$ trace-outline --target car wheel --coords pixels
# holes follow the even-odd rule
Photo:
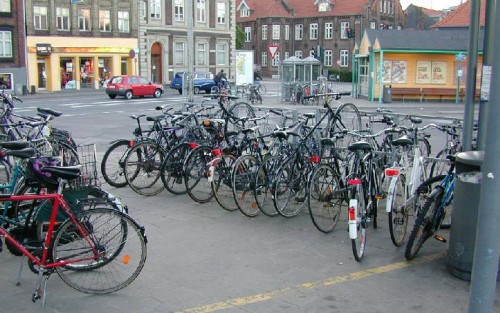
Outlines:
[[[116,95],[110,95],[108,96],[112,99],[115,99],[116,97]]]
[[[132,99],[133,95],[133,94],[131,90],[127,90],[125,93],[125,98],[129,100]]]
[[[183,95],[182,94],[182,89],[178,89],[179,94]]]
[[[200,88],[198,87],[194,87],[194,94],[198,94],[200,92]]]
[[[156,89],[154,93],[154,97],[157,98],[161,97],[162,93],[160,89]]]

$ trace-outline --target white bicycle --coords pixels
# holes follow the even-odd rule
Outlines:
[[[420,128],[415,126],[423,122],[420,118],[410,117],[412,124],[410,128],[399,126],[402,130],[406,130],[410,136],[406,135],[392,141],[393,147],[398,150],[396,161],[392,167],[384,169],[386,178],[390,179],[386,200],[386,212],[388,213],[389,227],[391,239],[394,245],[401,246],[405,240],[408,224],[409,217],[415,214],[419,210],[418,205],[419,201],[416,201],[417,189],[427,178],[428,174],[426,168],[429,149],[425,151],[429,146],[427,140],[418,134],[426,129],[439,127],[434,124],[429,124]]]

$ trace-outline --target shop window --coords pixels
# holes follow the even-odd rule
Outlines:
[[[9,73],[0,73],[0,89],[5,90],[12,90],[13,88],[13,74]]]

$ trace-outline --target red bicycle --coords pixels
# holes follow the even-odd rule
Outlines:
[[[57,192],[44,194],[0,195],[0,202],[10,201],[17,209],[9,216],[0,216],[0,237],[4,237],[7,248],[16,255],[25,255],[28,259],[29,268],[38,275],[38,283],[32,295],[32,302],[42,298],[42,308],[45,303],[47,280],[54,271],[71,287],[84,293],[103,294],[114,292],[130,284],[140,273],[145,263],[147,252],[147,240],[142,227],[126,213],[111,208],[95,208],[74,213],[61,194],[65,183],[80,177],[80,166],[65,167],[53,166],[46,166],[37,170],[36,183],[46,188],[44,178],[49,178],[53,188],[56,186]],[[46,210],[51,207],[49,222],[36,220],[40,210]],[[19,223],[24,224],[23,232],[19,230]],[[26,170],[27,174],[32,170],[28,164]],[[33,179],[33,175],[26,175],[26,179]],[[21,271],[19,271],[18,284],[20,284]],[[26,220],[20,221],[20,215]]]

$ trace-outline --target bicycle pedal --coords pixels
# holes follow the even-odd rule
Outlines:
[[[446,238],[443,237],[439,235],[435,235],[434,238],[439,241],[443,243],[446,243],[447,242]]]
[[[387,197],[387,193],[379,193],[381,194],[376,194],[375,197],[375,199],[380,199],[378,200],[382,199],[385,199]]]

